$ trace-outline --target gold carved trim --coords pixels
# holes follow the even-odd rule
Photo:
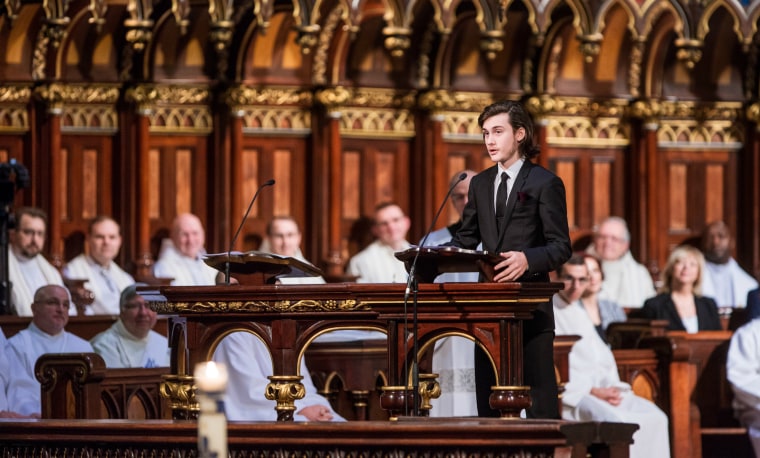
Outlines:
[[[729,120],[718,120],[701,123],[695,120],[665,120],[660,122],[657,134],[658,147],[667,148],[696,148],[700,149],[723,148],[738,149],[744,144],[744,133],[740,124]]]
[[[287,300],[277,301],[230,301],[184,302],[150,302],[150,307],[158,313],[185,313],[189,312],[198,313],[217,312],[228,313],[251,312],[301,312],[369,310],[368,305],[352,300],[305,300],[291,301]]]
[[[118,114],[114,106],[94,105],[86,105],[76,104],[76,105],[64,105],[61,121],[61,128],[63,133],[113,133],[118,131]]]
[[[420,108],[430,111],[470,111],[475,112],[476,118],[485,106],[489,105],[494,102],[494,97],[488,94],[465,92],[457,92],[453,93],[444,90],[428,91],[420,96],[418,104]]]
[[[225,96],[226,102],[232,110],[243,109],[249,106],[269,106],[273,105],[280,106],[286,105],[305,106],[310,106],[312,102],[313,96],[308,90],[290,87],[273,87],[257,88],[241,86],[237,86],[228,90]]]
[[[0,86],[0,132],[5,133],[20,133],[30,130],[28,105],[32,96],[32,87],[24,86],[6,85],[8,86]]]
[[[556,146],[594,148],[623,147],[630,144],[630,130],[628,124],[623,124],[619,118],[601,118],[593,119],[581,117],[563,116],[553,116],[545,118],[546,140],[548,145]]]
[[[482,142],[482,130],[478,124],[479,112],[443,112],[438,113],[442,119],[442,135],[445,140]]]
[[[578,116],[592,118],[601,118],[605,117],[620,118],[626,113],[629,101],[624,99],[595,100],[587,98],[577,97],[557,97],[549,95],[532,97],[527,101],[526,106],[536,119],[540,119],[545,117],[558,116]]]
[[[357,137],[375,137],[380,134],[385,137],[402,138],[412,138],[415,134],[415,127],[414,118],[408,110],[378,109],[347,108],[340,111],[340,130],[342,135]]]
[[[159,106],[154,109],[150,117],[150,126],[149,131],[152,133],[171,133],[194,134],[208,134],[212,132],[213,128],[213,117],[208,106]]]
[[[274,132],[281,134],[302,136],[311,134],[311,113],[298,107],[281,107],[277,108],[261,107],[249,107],[240,113],[243,123],[243,132],[246,134],[260,134]]]

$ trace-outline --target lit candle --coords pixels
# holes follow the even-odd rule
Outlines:
[[[196,387],[205,393],[222,392],[226,390],[228,379],[226,367],[224,364],[211,361],[196,364],[194,375]]]
[[[226,368],[223,364],[211,361],[203,363],[198,363],[195,368],[194,375],[197,390],[196,395],[200,409],[198,419],[198,454],[200,458],[228,458],[227,443],[227,423],[224,408],[224,399],[228,378]]]

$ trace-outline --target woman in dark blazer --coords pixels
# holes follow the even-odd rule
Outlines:
[[[696,247],[683,245],[673,250],[664,269],[664,285],[660,294],[650,299],[646,300],[643,307],[638,315],[652,319],[668,320],[669,324],[667,329],[685,331],[692,333],[705,330],[722,330],[717,304],[712,298],[701,296],[701,285],[704,268],[704,256]]]

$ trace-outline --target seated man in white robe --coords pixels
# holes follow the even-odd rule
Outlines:
[[[732,336],[727,357],[727,378],[732,388],[734,394],[733,405],[735,416],[747,430],[754,452],[755,456],[760,456],[760,319],[756,318],[736,330]]]
[[[407,274],[404,263],[395,257],[396,252],[405,250],[411,247],[406,238],[410,225],[410,220],[399,206],[393,203],[381,203],[375,209],[373,232],[376,238],[374,242],[350,259],[346,272],[349,275],[357,276],[357,283],[405,283],[407,279]]]
[[[604,276],[602,288],[598,294],[599,298],[615,302],[624,308],[634,309],[643,307],[644,301],[656,294],[653,280],[647,268],[635,260],[630,250],[630,232],[624,219],[614,216],[606,219],[600,224],[594,235],[593,244],[589,247],[588,252],[595,255],[601,259]]]
[[[35,390],[39,391],[40,387],[27,377],[19,377],[23,372],[19,366],[14,354],[9,352],[7,348],[8,341],[6,339],[2,329],[0,329],[0,418],[32,418],[32,415],[23,415],[14,411],[16,400],[22,400],[34,395]],[[10,382],[14,382],[12,387]]]
[[[59,271],[47,261],[42,253],[45,241],[47,224],[47,214],[40,209],[31,207],[22,207],[15,211],[16,226],[14,230],[9,231],[8,267],[9,279],[12,285],[11,292],[11,302],[17,316],[32,316],[32,311],[30,307],[36,290],[42,286],[52,284],[64,286],[63,281]],[[76,309],[72,303],[71,314],[76,314]]]
[[[670,457],[668,418],[655,404],[634,394],[628,384],[621,381],[613,353],[602,340],[580,301],[582,295],[589,281],[589,272],[582,255],[573,255],[558,272],[559,279],[565,283],[565,289],[553,296],[556,335],[579,335],[580,339],[574,345],[569,355],[569,379],[562,397],[562,418],[567,420],[636,423],[640,429],[634,433],[629,456],[636,458]]]
[[[747,305],[748,293],[758,287],[758,282],[740,266],[732,256],[733,242],[728,226],[722,221],[710,223],[705,229],[701,241],[701,248],[705,257],[705,267],[702,278],[702,295],[714,298],[719,308],[743,308]]]
[[[159,258],[154,265],[153,270],[154,276],[160,278],[173,278],[171,286],[200,286],[215,285],[218,271],[205,263],[203,257],[205,253],[205,232],[199,218],[191,214],[180,214],[174,220],[171,233],[171,240],[163,245]]]
[[[224,337],[217,347],[212,360],[226,364],[229,377],[225,405],[227,418],[232,421],[277,421],[276,402],[265,399],[265,391],[269,381],[266,377],[272,375],[272,358],[263,342],[256,336],[248,332],[235,332]],[[303,399],[295,401],[296,409],[294,416],[294,421],[346,421],[333,411],[328,400],[318,394],[305,363],[302,358],[299,371],[303,378],[301,382],[304,386],[306,394]]]
[[[168,367],[170,363],[170,351],[167,338],[153,330],[157,320],[157,314],[147,306],[144,298],[137,293],[135,285],[129,285],[121,294],[119,303],[121,311],[119,319],[111,327],[92,338],[90,342],[95,350],[103,359],[109,368],[141,368]]]
[[[33,319],[28,327],[22,330],[8,340],[7,349],[12,371],[7,394],[10,405],[10,409],[23,415],[41,415],[40,383],[36,381],[34,370],[37,360],[42,354],[57,353],[72,353],[93,352],[91,345],[85,340],[64,330],[69,318],[68,312],[71,301],[69,292],[66,288],[56,285],[46,285],[36,291],[31,307]],[[36,389],[30,392],[28,388],[31,383]]]
[[[128,286],[134,284],[134,278],[118,266],[114,261],[118,254],[122,243],[122,238],[119,224],[111,218],[106,216],[99,216],[90,223],[86,240],[87,252],[79,255],[70,261],[63,269],[64,276],[71,279],[88,279],[84,286],[93,293],[94,299],[86,311],[87,315],[100,314],[119,315],[119,297],[122,290]]]

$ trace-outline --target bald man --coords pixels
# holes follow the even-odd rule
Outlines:
[[[92,346],[85,340],[64,330],[68,322],[71,299],[68,289],[58,285],[46,285],[36,290],[31,306],[32,321],[27,328],[22,330],[8,340],[7,349],[12,371],[7,394],[11,410],[21,414],[39,416],[41,412],[40,386],[34,375],[35,364],[40,356],[51,353],[84,353],[93,352]],[[30,386],[36,388],[30,390]]]
[[[185,213],[177,216],[172,224],[171,243],[165,244],[153,269],[155,276],[161,278],[173,278],[171,286],[202,286],[215,284],[218,271],[205,263],[203,259],[205,253],[205,232],[199,218],[193,214]]]

